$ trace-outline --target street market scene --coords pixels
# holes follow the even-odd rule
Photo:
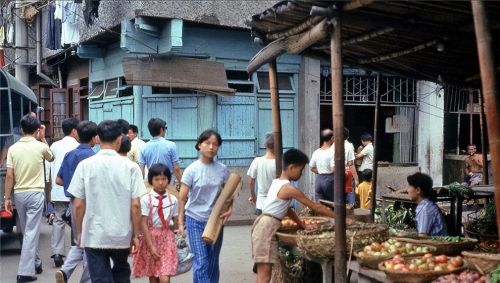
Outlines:
[[[500,2],[479,0],[462,1],[294,0],[121,1],[107,0],[0,0],[0,282],[258,282],[290,283],[309,282],[377,282],[500,283],[500,210],[500,105],[498,87],[500,48]]]

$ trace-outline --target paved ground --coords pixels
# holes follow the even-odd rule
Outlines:
[[[221,278],[220,282],[236,282],[240,283],[255,282],[255,276],[252,272],[252,268],[253,264],[251,258],[250,231],[251,226],[231,226],[225,228],[224,241],[221,253],[220,263],[221,267]],[[14,234],[6,234],[0,231],[0,283],[8,283],[15,282],[20,254],[20,248],[19,243]],[[40,252],[43,263],[44,272],[38,276],[38,282],[54,282],[56,269],[51,258],[50,241],[51,226],[44,223],[42,227],[40,242]],[[191,272],[172,279],[172,282],[179,282],[183,283],[192,282],[192,277]],[[79,282],[81,269],[78,269],[71,278],[69,282]],[[147,278],[132,279],[132,282],[148,282]],[[66,236],[69,250],[69,229],[67,229]]]

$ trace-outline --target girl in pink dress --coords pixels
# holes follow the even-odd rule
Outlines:
[[[170,277],[176,274],[177,267],[178,263],[175,236],[172,230],[174,222],[177,222],[178,208],[177,199],[166,190],[168,184],[171,177],[171,173],[166,165],[162,164],[155,164],[150,167],[148,174],[148,182],[152,185],[153,189],[147,194],[141,197],[141,208],[142,216],[141,220],[142,238],[137,252],[134,256],[132,272],[133,276],[149,276],[149,282],[163,283],[170,282]]]

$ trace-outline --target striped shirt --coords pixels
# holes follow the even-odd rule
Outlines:
[[[423,199],[418,205],[416,209],[416,216],[415,220],[418,233],[423,233],[428,234],[432,236],[444,236],[448,235],[447,230],[446,224],[444,216],[440,210],[437,205],[428,199]]]

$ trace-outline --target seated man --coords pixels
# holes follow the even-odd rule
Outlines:
[[[464,181],[470,186],[474,186],[482,183],[483,179],[483,155],[476,153],[476,145],[472,144],[467,145],[467,150],[468,156],[464,159],[465,167],[465,174]]]

